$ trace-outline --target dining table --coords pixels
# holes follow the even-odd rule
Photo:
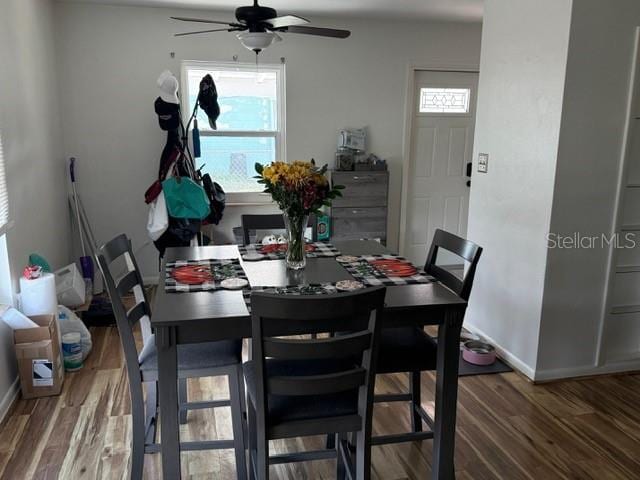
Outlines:
[[[179,412],[177,378],[177,345],[251,337],[251,317],[247,302],[248,296],[241,291],[227,290],[180,292],[166,291],[164,274],[166,262],[182,260],[239,259],[251,287],[286,287],[330,283],[354,279],[341,264],[331,257],[307,258],[306,268],[299,270],[287,269],[285,260],[243,261],[237,245],[217,245],[213,246],[168,248],[164,256],[159,284],[153,303],[151,325],[155,333],[159,369],[158,387],[160,407],[161,447],[163,478],[173,480],[181,478]],[[467,302],[437,281],[425,283],[387,286],[381,328],[434,325],[438,326],[432,459],[431,479],[454,479],[454,459],[460,334]],[[332,242],[342,255],[378,255],[391,253],[386,247],[374,240],[350,240]],[[321,332],[281,331],[280,335],[312,334]]]

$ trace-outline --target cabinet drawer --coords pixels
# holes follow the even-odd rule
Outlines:
[[[369,218],[365,217],[353,218],[339,218],[333,217],[332,221],[333,229],[333,237],[346,237],[359,239],[360,238],[369,238],[386,236],[386,217],[381,217]]]
[[[332,208],[331,214],[334,219],[339,218],[378,218],[384,220],[386,219],[387,209],[384,207],[362,208],[352,207],[350,208]]]
[[[384,245],[386,245],[386,232],[361,232],[349,234],[341,235],[332,235],[331,240],[337,242],[341,241],[360,240],[378,240]]]
[[[387,204],[388,180],[388,172],[332,172],[332,183],[345,186],[345,189],[341,191],[343,196],[333,200],[333,207],[371,207],[376,206],[385,207]]]
[[[333,171],[331,177],[334,183],[346,186],[381,184],[386,186],[388,182],[388,172],[366,172],[368,171],[360,172],[347,172]]]

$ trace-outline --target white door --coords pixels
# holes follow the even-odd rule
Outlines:
[[[403,186],[406,190],[404,246],[403,253],[417,265],[423,265],[436,228],[440,228],[465,238],[467,226],[469,191],[467,172],[467,164],[471,162],[475,117],[475,110],[478,73],[464,72],[415,71],[412,126],[410,149],[409,170]],[[438,255],[438,264],[460,264],[460,259]]]

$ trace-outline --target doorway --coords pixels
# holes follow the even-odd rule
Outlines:
[[[460,236],[466,237],[472,154],[475,121],[478,72],[415,70],[411,98],[410,131],[407,171],[403,177],[403,196],[401,246],[403,254],[417,265],[423,265],[435,230],[440,228]],[[439,255],[438,264],[457,264],[461,261],[455,257],[448,260],[446,255]]]

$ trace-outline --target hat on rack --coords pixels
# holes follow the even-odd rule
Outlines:
[[[209,73],[202,78],[199,87],[199,91],[198,98],[199,104],[202,109],[208,116],[210,127],[215,130],[217,129],[216,122],[220,114],[220,108],[218,102],[218,96],[216,87],[213,79]]]
[[[162,130],[168,131],[177,130],[179,126],[180,115],[179,110],[179,105],[175,103],[171,103],[164,101],[162,97],[157,97],[154,104],[155,111],[158,116],[159,125]]]
[[[157,82],[158,87],[160,91],[160,96],[166,103],[180,104],[177,94],[179,84],[176,78],[169,70],[165,70],[159,75]]]

